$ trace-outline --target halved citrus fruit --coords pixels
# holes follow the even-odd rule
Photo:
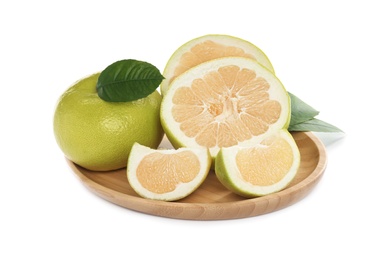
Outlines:
[[[128,181],[133,189],[142,197],[155,200],[172,201],[180,199],[189,195],[199,187],[206,178],[211,166],[211,158],[208,149],[196,149],[181,148],[177,150],[166,149],[162,150],[157,150],[135,143],[133,146],[128,159],[127,168],[127,175]]]
[[[197,65],[210,60],[226,57],[244,57],[256,60],[272,72],[275,72],[272,65],[268,58],[261,49],[249,42],[239,38],[227,35],[210,34],[196,38],[184,44],[175,51],[167,63],[163,73],[164,79],[161,85],[161,91],[164,96],[167,93],[170,83],[179,75],[191,68]]]
[[[212,156],[215,157],[220,148],[247,143],[257,143],[265,135],[288,126],[290,118],[290,101],[288,93],[274,74],[254,60],[240,57],[227,57],[206,62],[196,66],[177,77],[171,84],[167,94],[163,98],[160,111],[160,116],[163,128],[168,138],[174,147],[208,147]]]
[[[290,133],[286,130],[281,130],[267,137],[257,145],[246,147],[235,146],[221,149],[216,158],[215,165],[215,172],[217,177],[222,184],[229,189],[238,194],[245,197],[253,197],[267,195],[284,189],[294,178],[300,166],[300,153],[296,144]]]

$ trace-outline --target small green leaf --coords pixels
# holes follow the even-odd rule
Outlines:
[[[154,92],[164,78],[156,67],[149,63],[131,59],[114,62],[102,71],[100,75],[96,86],[97,92],[100,98],[106,101],[113,102],[124,102],[136,100],[145,97]]]
[[[343,132],[343,131],[335,126],[318,119],[314,118],[313,118],[303,122],[294,125],[290,125],[288,130],[291,131],[304,131],[323,132]]]
[[[290,125],[296,125],[296,124],[304,122],[313,118],[319,114],[319,111],[316,110],[304,102],[296,96],[291,93],[289,93],[291,100],[291,118]]]
[[[290,124],[288,130],[291,131],[302,131],[325,132],[344,132],[335,126],[321,120],[314,118],[320,113],[313,108],[291,93],[289,93],[291,100],[291,119]]]

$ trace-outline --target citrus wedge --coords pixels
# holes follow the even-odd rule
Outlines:
[[[287,91],[273,73],[254,60],[240,57],[227,57],[206,62],[196,66],[177,77],[171,84],[167,94],[163,98],[160,111],[160,116],[163,128],[168,138],[174,147],[208,147],[212,156],[215,157],[220,148],[247,143],[257,143],[265,135],[289,126],[290,116],[290,100]]]
[[[210,34],[196,38],[182,45],[173,53],[166,66],[163,72],[164,79],[161,85],[161,91],[164,96],[167,93],[170,83],[179,75],[191,68],[201,63],[218,58],[229,57],[244,57],[256,60],[272,72],[274,72],[272,65],[268,58],[261,49],[249,42],[239,38],[227,35]]]
[[[281,130],[267,137],[257,145],[250,147],[245,147],[235,146],[227,148],[222,148],[218,154],[215,163],[215,168],[216,176],[222,184],[230,190],[244,197],[255,197],[270,194],[284,189],[294,178],[299,168],[300,162],[300,153],[296,144],[290,133],[286,130]]]
[[[127,175],[128,181],[133,189],[142,197],[155,200],[172,201],[186,197],[198,188],[206,178],[211,166],[211,158],[208,149],[193,149],[183,148],[176,150],[157,150],[135,143],[132,148],[128,161],[127,168]]]

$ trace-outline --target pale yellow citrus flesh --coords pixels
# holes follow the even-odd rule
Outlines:
[[[281,190],[287,187],[295,177],[300,167],[300,152],[292,136],[287,130],[283,129],[264,138],[259,144],[255,144],[247,147],[238,146],[234,146],[227,148],[222,148],[217,155],[215,163],[215,172],[218,179],[222,184],[230,190],[244,197],[254,197],[267,195]]]
[[[138,180],[145,189],[155,193],[165,193],[174,191],[179,183],[187,183],[193,180],[199,172],[201,165],[196,155],[189,151],[183,151],[174,155],[157,152],[147,155],[143,158],[137,168],[136,173]]]
[[[190,87],[183,87],[176,90],[172,100],[174,104],[172,111],[172,116],[180,125],[181,130],[189,137],[194,137],[199,145],[207,147],[228,147],[249,139],[253,136],[262,134],[268,130],[269,125],[274,123],[279,119],[281,111],[280,103],[274,100],[270,100],[268,92],[270,85],[263,77],[258,77],[254,71],[247,69],[240,69],[238,66],[232,65],[220,67],[217,71],[210,72],[202,78],[196,78]]]
[[[191,40],[179,47],[173,54],[168,61],[163,74],[165,78],[161,85],[161,91],[164,96],[168,91],[169,86],[175,78],[192,68],[202,63],[219,58],[230,57],[242,57],[255,60],[274,74],[273,67],[267,56],[263,52],[263,51],[256,46],[246,40],[228,35],[209,34]]]
[[[219,58],[228,57],[232,56],[237,57],[254,58],[254,56],[245,52],[242,48],[234,46],[229,46],[210,40],[206,40],[192,47],[189,51],[184,53],[181,57],[178,66],[174,69],[173,77],[169,80],[172,81],[176,77],[184,72],[189,69],[203,62]]]
[[[133,146],[127,162],[127,175],[128,181],[137,194],[144,198],[167,201],[173,201],[181,199],[189,195],[197,189],[203,182],[208,175],[212,160],[207,148],[198,148],[162,149],[155,149],[136,143]]]
[[[239,151],[236,156],[236,163],[243,180],[252,184],[252,185],[265,186],[271,185],[281,181],[292,165],[294,159],[290,144],[285,139],[277,139],[272,141],[262,142],[262,146],[244,149]]]

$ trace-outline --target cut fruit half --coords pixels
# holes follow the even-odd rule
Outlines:
[[[198,188],[206,178],[211,166],[211,158],[208,149],[193,149],[183,148],[176,150],[155,150],[145,146],[135,143],[130,153],[127,166],[127,175],[128,181],[133,189],[142,197],[155,200],[172,201],[186,197]]]
[[[229,57],[243,57],[253,59],[257,61],[268,69],[273,73],[275,73],[273,67],[267,56],[256,46],[249,42],[239,38],[227,35],[211,34],[196,38],[184,44],[175,51],[169,60],[163,72],[164,79],[161,85],[161,91],[164,96],[167,92],[170,84],[175,78],[189,69],[204,62],[218,58]]]
[[[171,84],[167,95],[163,97],[160,112],[161,122],[167,136],[174,147],[208,147],[212,156],[215,157],[220,148],[236,145],[258,143],[265,135],[287,127],[290,119],[290,101],[288,93],[274,74],[254,60],[240,57],[227,57],[206,62],[196,66],[176,78]]]
[[[227,148],[222,148],[218,154],[215,163],[215,168],[216,176],[222,184],[230,190],[244,197],[255,197],[270,194],[284,189],[294,178],[300,166],[300,153],[296,144],[290,133],[286,130],[282,130],[267,137],[257,145],[250,147],[245,147],[235,146]]]

